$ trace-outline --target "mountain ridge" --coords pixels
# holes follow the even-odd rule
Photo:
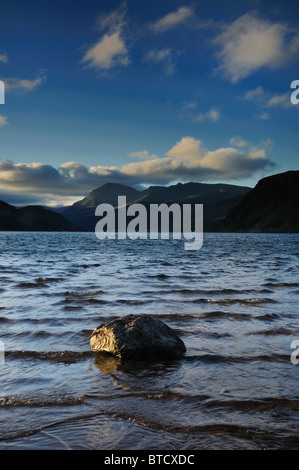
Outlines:
[[[80,226],[85,230],[94,230],[96,223],[98,220],[95,216],[95,208],[102,203],[107,203],[117,208],[118,200],[118,196],[126,196],[127,206],[134,203],[142,203],[146,208],[151,204],[167,203],[190,204],[194,205],[200,203],[205,205],[204,226],[204,230],[211,230],[215,228],[219,221],[223,219],[227,211],[234,205],[238,203],[241,199],[251,188],[247,187],[220,183],[215,184],[190,182],[188,183],[178,183],[167,187],[159,186],[151,186],[143,190],[137,190],[129,186],[122,185],[115,183],[107,183],[92,191],[86,197],[67,208],[62,212],[64,216],[74,223]],[[220,206],[226,201],[225,214]],[[213,215],[210,218],[209,213]]]
[[[266,177],[260,180],[254,188],[248,193],[244,197],[240,203],[230,210],[220,226],[223,231],[279,233],[299,233],[299,171],[295,170],[291,170],[286,172]]]
[[[20,208],[18,208],[5,202],[0,200],[0,231],[76,231],[81,229],[63,216],[63,215],[51,210],[38,205],[27,206]]]
[[[128,186],[115,183],[107,183],[93,190],[84,198],[76,202],[71,206],[55,210],[42,206],[27,206],[18,208],[0,200],[0,230],[49,231],[94,231],[99,218],[95,216],[95,208],[102,203],[109,203],[117,210],[118,196],[126,196],[127,207],[135,203],[142,203],[147,209],[152,204],[190,204],[193,211],[195,204],[204,204],[204,231],[219,232],[250,232],[299,233],[299,170],[291,170],[286,172],[262,178],[254,188],[220,183],[178,183],[167,187],[161,186],[151,186],[143,190],[139,190]]]

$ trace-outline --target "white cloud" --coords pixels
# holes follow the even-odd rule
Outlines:
[[[106,34],[99,39],[94,45],[90,46],[81,61],[91,67],[102,70],[107,70],[119,66],[127,66],[130,62],[128,49],[124,39],[124,29],[126,25],[125,17],[126,15],[126,5],[124,2],[120,7],[108,14],[103,16],[99,16],[97,20],[97,27],[101,30],[106,30]]]
[[[182,106],[182,110],[192,110],[197,108],[197,103],[195,102],[184,102]]]
[[[239,136],[234,136],[236,137],[232,137],[229,142],[231,143],[229,144],[237,147],[242,148],[243,148],[248,146],[248,142],[241,137]]]
[[[220,111],[216,108],[214,107],[209,110],[205,112],[198,112],[198,108],[199,108],[197,103],[192,101],[190,102],[184,102],[180,110],[181,114],[184,119],[186,118],[190,119],[193,123],[197,123],[205,121],[217,122],[221,119],[221,115]]]
[[[224,74],[224,76],[234,83],[247,77],[261,68],[266,66],[273,69],[278,67],[297,56],[299,51],[299,39],[298,35],[284,24],[271,22],[271,21],[260,19],[254,14],[247,13],[230,24],[225,26],[223,32],[214,38],[213,42],[221,48],[217,55],[220,61],[220,64],[217,70]]]
[[[148,151],[144,150],[143,151],[135,152],[130,152],[128,155],[131,157],[138,158],[146,160],[151,159],[156,159],[159,157],[155,155],[150,155]]]
[[[206,150],[202,146],[202,142],[191,137],[184,137],[173,147],[168,151],[167,156],[177,158],[184,159],[188,161],[193,161],[193,160],[197,161],[201,159],[205,154]]]
[[[123,29],[126,24],[126,1],[119,6],[119,7],[107,14],[99,15],[96,22],[98,29],[103,30],[107,30],[110,34]]]
[[[149,155],[147,151],[133,152],[132,156],[142,157],[142,161],[129,163],[122,166],[105,166],[101,165],[88,167],[78,162],[71,161],[63,164],[57,169],[51,166],[36,162],[28,164],[9,161],[0,161],[0,194],[6,193],[17,197],[21,195],[33,198],[38,197],[53,201],[55,200],[60,202],[70,198],[83,196],[104,183],[111,182],[131,185],[150,184],[166,184],[177,180],[190,181],[204,181],[208,179],[217,181],[238,179],[250,176],[256,172],[274,166],[266,154],[267,144],[246,149],[233,147],[226,147],[213,150],[207,150],[201,141],[191,137],[184,137],[171,148],[164,157],[160,158],[155,155]]]
[[[201,122],[205,120],[210,120],[214,122],[218,121],[220,118],[220,114],[219,110],[215,109],[216,108],[211,108],[208,112],[204,113],[200,113],[192,120],[195,122]]]
[[[279,93],[272,95],[268,92],[263,89],[263,87],[259,86],[256,89],[250,90],[244,93],[243,99],[255,102],[255,103],[264,108],[282,107],[285,108],[294,108],[290,100],[290,93],[288,92],[280,94]],[[268,114],[264,112],[265,116]]]
[[[185,137],[170,150],[167,155],[187,161],[187,167],[195,173],[202,173],[206,175],[210,173],[210,177],[216,179],[229,179],[247,176],[258,170],[270,164],[270,160],[266,157],[264,148],[244,150],[238,149],[231,147],[218,149],[213,151],[209,151],[203,147],[201,141],[195,139],[191,137]]]
[[[21,91],[25,92],[27,91],[31,91],[38,87],[46,81],[46,76],[43,74],[33,80],[27,79],[11,78],[3,79],[3,81],[5,85],[5,90],[9,92],[10,91]]]
[[[194,12],[192,8],[188,7],[181,7],[176,11],[168,14],[158,20],[152,25],[152,29],[157,33],[163,32],[185,23],[189,20],[194,16]]]
[[[6,116],[0,115],[0,127],[2,127],[6,125],[8,125],[7,118]]]
[[[130,61],[129,60],[128,51],[126,46],[123,40],[120,36],[120,31],[113,32],[115,33],[105,35],[94,45],[87,51],[82,60],[82,62],[86,62],[90,66],[94,67],[98,69],[109,69],[113,67],[121,65],[124,66],[128,65]]]
[[[288,93],[280,94],[276,94],[269,98],[266,105],[268,108],[277,106],[287,108],[291,107],[292,109],[293,107],[293,106],[290,100],[290,93],[286,92]]]
[[[248,90],[244,95],[244,99],[249,100],[254,100],[258,101],[263,100],[265,96],[265,92],[262,86],[258,86],[257,88],[252,90]]]
[[[164,65],[165,73],[168,75],[172,75],[174,72],[175,67],[172,58],[172,54],[171,49],[167,48],[163,49],[157,50],[150,50],[146,55],[144,59],[145,62]]]
[[[264,120],[269,120],[270,118],[270,117],[269,113],[265,112],[260,113],[257,117],[259,118],[257,119]]]
[[[0,62],[5,63],[9,62],[8,61],[8,58],[6,54],[2,54],[1,56],[0,54]]]

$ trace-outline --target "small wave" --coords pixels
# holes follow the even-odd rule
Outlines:
[[[228,312],[217,310],[215,311],[204,312],[198,313],[181,313],[159,314],[152,314],[152,316],[166,320],[173,321],[187,322],[188,323],[191,319],[195,319],[211,321],[223,320],[224,319],[242,321],[248,321],[252,319],[252,315],[243,313],[238,313]]]
[[[63,308],[63,310],[68,311],[72,311],[81,310],[81,311],[83,310],[82,305],[76,305],[78,306],[72,305],[64,305]]]
[[[234,289],[216,289],[212,290],[206,289],[170,289],[164,292],[167,293],[172,294],[193,295],[229,295],[238,294],[242,293],[242,291]]]
[[[77,362],[81,360],[86,360],[86,358],[93,357],[94,353],[91,351],[75,352],[77,351],[50,351],[46,352],[30,351],[17,351],[11,351],[7,350],[5,354],[6,359],[30,359],[51,361],[58,362],[63,362],[70,363]]]
[[[278,287],[299,287],[299,283],[295,282],[268,282],[264,284],[264,286],[269,287],[275,288]]]
[[[85,264],[81,265],[81,268],[86,269],[94,267],[99,267],[102,265],[98,263],[93,263],[95,264]]]
[[[147,299],[148,300],[129,299],[119,299],[114,302],[117,304],[134,305],[138,306],[139,305],[145,305],[150,304],[156,301],[152,299],[151,300]]]
[[[162,421],[159,422],[142,416],[134,416],[130,413],[114,410],[115,411],[105,410],[97,406],[95,406],[102,414],[116,418],[129,421],[154,430],[160,430],[172,433],[187,433],[190,435],[198,434],[225,435],[232,435],[242,437],[250,440],[255,438],[260,440],[263,438],[267,440],[271,439],[274,440],[281,441],[282,437],[281,432],[277,431],[272,431],[268,429],[263,430],[262,428],[245,426],[242,425],[223,422],[202,424],[187,426],[166,423]]]
[[[276,328],[272,329],[253,332],[248,333],[248,334],[253,335],[272,336],[282,335],[289,336],[299,336],[299,329],[289,329],[281,327],[282,328]]]
[[[257,316],[255,318],[256,320],[267,321],[274,321],[279,319],[282,317],[278,314],[276,313],[266,313],[268,314]]]
[[[58,293],[57,295],[61,296],[70,297],[76,297],[74,298],[80,297],[78,298],[84,297],[93,296],[101,294],[105,294],[106,292],[102,290],[95,290],[91,291],[66,291]]]
[[[80,300],[81,304],[90,304],[105,305],[109,303],[109,301],[101,299],[91,298],[85,298]]]
[[[27,289],[36,288],[46,287],[47,285],[45,282],[41,281],[32,282],[20,281],[16,286],[16,287],[21,288]]]
[[[74,317],[72,318],[69,317],[67,320],[64,318],[58,318],[48,317],[44,316],[46,317],[33,318],[29,317],[23,317],[22,319],[22,323],[24,324],[41,325],[46,324],[44,325],[57,326],[63,326],[70,322],[76,321],[81,321],[79,318],[79,320]],[[13,324],[18,323],[20,323],[20,320],[14,319],[7,319],[7,321],[13,323]],[[1,323],[1,318],[0,321]]]
[[[83,298],[76,297],[78,298],[67,298],[63,300],[57,302],[53,305],[62,305],[66,306],[63,308],[67,309],[71,309],[72,310],[81,308],[83,305],[92,304],[104,305],[109,303],[110,302],[102,299],[90,298],[83,297]],[[74,304],[72,303],[77,303],[81,305],[70,305],[68,304]]]
[[[59,282],[65,280],[65,278],[63,277],[48,277],[44,278],[38,277],[40,278],[35,278],[35,281],[38,282],[46,282],[44,283],[51,282]]]
[[[290,356],[281,354],[264,355],[248,356],[250,355],[238,356],[228,356],[213,354],[204,354],[202,355],[188,356],[184,357],[183,361],[192,362],[197,362],[209,364],[215,364],[222,363],[226,364],[241,363],[250,363],[258,361],[263,362],[271,363],[280,362],[290,362]]]
[[[64,280],[66,278],[60,277],[47,277],[45,278],[40,277],[36,278],[32,281],[20,281],[16,286],[20,288],[34,288],[47,287],[49,282],[50,283],[59,282]]]
[[[188,321],[193,318],[198,318],[202,315],[201,314],[183,313],[174,313],[166,314],[160,313],[162,314],[156,313],[154,314],[152,314],[150,315],[156,318],[161,318],[165,320],[177,320],[189,322]]]
[[[0,323],[15,323],[15,321],[11,321],[13,320],[6,318],[8,317],[0,317]]]
[[[232,304],[237,303],[235,304],[248,305],[255,306],[262,305],[268,303],[279,303],[276,300],[268,298],[245,298],[247,299],[238,298],[230,299],[232,298],[218,299],[212,299],[201,298],[191,301],[194,303],[204,303],[219,304],[223,305]]]
[[[19,407],[53,407],[76,406],[84,404],[84,399],[81,397],[66,397],[64,396],[62,397],[53,398],[47,397],[28,398],[8,397],[0,398],[0,408]]]
[[[205,312],[201,314],[201,318],[208,320],[229,319],[227,320],[247,321],[252,319],[252,316],[248,314],[218,311],[212,311],[208,312]]]
[[[42,330],[38,331],[34,331],[30,330],[31,331],[26,330],[22,330],[13,334],[14,338],[23,338],[21,337],[27,338],[25,339],[32,338],[43,339],[51,337],[56,337],[57,339],[58,334],[56,333],[50,333],[52,332]],[[6,337],[11,337],[12,335],[11,331],[7,331],[3,333],[2,332],[1,336]],[[61,333],[62,336],[65,333]]]
[[[161,273],[162,274],[150,275],[147,276],[148,278],[152,278],[162,280],[170,278],[171,276]]]
[[[227,338],[231,338],[234,336],[229,333],[210,332],[205,331],[204,334],[207,337],[209,337],[217,339]]]
[[[265,412],[263,411],[283,410],[298,411],[299,407],[299,399],[276,398],[269,397],[265,398],[259,398],[247,400],[219,400],[209,399],[204,402],[205,407],[211,407],[221,409],[226,409],[230,408],[233,410],[243,411],[247,412],[254,411]]]

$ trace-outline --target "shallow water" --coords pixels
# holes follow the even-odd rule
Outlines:
[[[182,240],[98,240],[93,233],[12,233],[0,233],[0,296],[0,339],[5,345],[5,362],[0,365],[0,449],[100,449],[109,450],[158,449],[162,450],[239,449],[299,449],[299,404],[298,381],[299,364],[291,363],[291,342],[299,339],[298,309],[299,289],[299,235],[245,234],[205,234],[203,248],[197,251],[185,251]],[[180,335],[187,348],[184,358],[178,361],[153,363],[129,362],[91,352],[89,344],[90,335],[95,327],[106,321],[128,314],[149,314],[162,320]]]

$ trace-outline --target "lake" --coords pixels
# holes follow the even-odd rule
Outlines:
[[[197,251],[185,251],[183,240],[98,240],[94,233],[0,232],[0,269],[0,338],[6,353],[0,364],[0,449],[57,449],[152,450],[251,449],[299,449],[299,403],[298,380],[299,364],[290,360],[297,355],[290,345],[299,338],[299,234],[237,234],[205,233],[203,247]],[[148,314],[162,320],[178,334],[188,350],[181,360],[151,363],[121,360],[110,356],[91,352],[89,342],[93,329],[105,322],[127,314]]]

